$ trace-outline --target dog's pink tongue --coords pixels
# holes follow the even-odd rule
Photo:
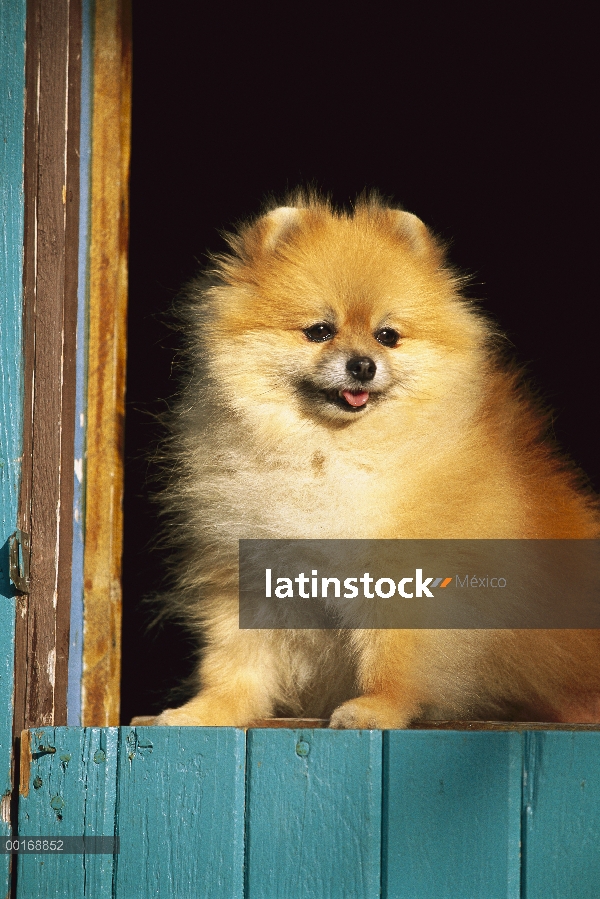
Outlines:
[[[369,394],[367,391],[355,392],[345,390],[342,394],[345,399],[351,406],[356,407],[364,406],[367,402],[369,398]]]

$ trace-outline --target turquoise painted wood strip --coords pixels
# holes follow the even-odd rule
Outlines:
[[[523,809],[524,872],[523,895],[528,899],[587,899],[600,896],[600,732],[533,732],[526,734]]]
[[[0,563],[0,592],[2,596],[12,595],[8,579],[8,561],[6,540],[15,529],[20,478],[20,458],[22,450],[22,296],[24,201],[23,167],[25,62],[25,23],[26,3],[22,0],[0,0],[0,175],[1,179],[0,202],[1,219],[0,228],[0,519],[0,544],[3,548]]]
[[[31,763],[28,781],[28,795],[19,797],[19,837],[51,836],[58,838],[65,836],[112,836],[114,831],[119,732],[117,728],[61,728],[30,730]],[[112,896],[113,856],[96,854],[83,855],[21,854],[18,860],[18,899],[101,899]]]
[[[247,899],[365,899],[380,897],[381,753],[381,731],[281,730],[256,729],[248,732],[246,887]]]
[[[245,759],[245,732],[231,728],[180,728],[138,727],[122,729],[119,770],[118,812],[117,818],[121,847],[116,866],[115,899],[199,899],[239,899],[243,896]]]
[[[16,527],[22,444],[22,290],[24,206],[23,178],[26,2],[22,0],[0,0],[0,347],[0,838],[10,835],[10,812],[15,604],[13,588],[9,581],[8,538]],[[9,891],[10,859],[4,854],[0,859],[0,895],[4,896]]]
[[[11,765],[13,710],[13,676],[15,620],[15,600],[0,595],[0,839],[10,836],[11,832],[10,819],[10,800],[12,788]],[[10,856],[0,854],[0,896],[9,895],[10,864]]]
[[[384,733],[384,789],[382,877],[384,899],[518,899],[520,892],[519,840],[520,835],[522,736],[517,733],[483,733],[444,731],[392,731]]]

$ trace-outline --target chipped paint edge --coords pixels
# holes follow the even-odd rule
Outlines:
[[[30,767],[31,765],[31,734],[29,730],[23,730],[21,734],[20,747],[20,771],[19,794],[25,797],[29,796]]]

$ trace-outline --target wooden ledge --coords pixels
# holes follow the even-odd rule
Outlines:
[[[600,731],[600,724],[596,723],[519,722],[495,721],[465,721],[434,720],[414,723],[408,730],[444,730],[489,731],[495,732],[510,731],[541,730],[564,731]],[[243,729],[272,728],[303,729],[311,729],[328,728],[329,719],[311,718],[268,718],[258,719]],[[130,726],[153,726],[156,719],[154,716],[136,716],[130,722]]]

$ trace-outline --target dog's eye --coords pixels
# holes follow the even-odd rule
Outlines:
[[[335,331],[332,326],[325,322],[319,322],[308,328],[304,329],[305,336],[312,342],[324,342],[333,338]]]
[[[375,339],[381,344],[387,347],[395,347],[398,343],[400,339],[400,335],[396,330],[389,328],[384,328],[375,333]]]

